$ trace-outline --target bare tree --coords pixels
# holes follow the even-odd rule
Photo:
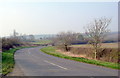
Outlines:
[[[97,59],[97,54],[100,50],[101,44],[103,40],[107,34],[109,32],[108,27],[111,22],[111,19],[105,18],[98,18],[100,19],[96,19],[91,23],[90,23],[86,29],[86,34],[89,39],[89,42],[93,47],[95,51],[94,52],[94,58]]]
[[[34,35],[29,35],[29,40],[31,41],[35,41],[35,39]]]
[[[66,51],[70,50],[68,48],[69,45],[71,45],[71,43],[78,39],[78,33],[70,32],[71,31],[67,32],[61,32],[58,34],[56,40],[55,38],[55,42],[59,45],[62,45],[65,49]]]
[[[78,33],[78,40],[84,40],[84,36],[82,34]]]

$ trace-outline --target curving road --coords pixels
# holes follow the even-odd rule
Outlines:
[[[118,70],[116,70],[108,68],[92,65],[84,63],[82,63],[70,60],[60,58],[45,54],[46,53],[40,52],[40,48],[43,48],[41,47],[36,47],[34,48],[27,48],[19,50],[15,53],[15,58],[16,64],[14,69],[12,73],[10,74],[13,76],[22,76],[20,75],[29,76],[118,76]]]

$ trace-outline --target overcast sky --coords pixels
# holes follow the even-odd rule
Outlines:
[[[14,28],[17,32],[24,34],[55,34],[62,31],[71,31],[80,32],[84,32],[84,28],[85,26],[96,18],[106,17],[108,18],[112,18],[112,21],[110,25],[109,24],[109,29],[114,32],[114,31],[118,31],[118,7],[117,2],[26,2],[17,2],[14,1],[10,2],[1,2],[0,5],[0,36],[5,36],[9,35],[13,32]]]

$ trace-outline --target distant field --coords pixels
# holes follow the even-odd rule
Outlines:
[[[102,46],[100,47],[105,48],[118,48],[118,43],[102,43]],[[86,48],[87,47],[91,47],[91,45],[87,44],[82,44],[80,45],[72,45],[72,47],[82,47]]]
[[[31,44],[47,44],[53,42],[50,40],[41,40],[38,42],[34,42]]]

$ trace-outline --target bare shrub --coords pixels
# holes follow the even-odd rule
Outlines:
[[[97,55],[98,59],[97,60],[105,61],[110,62],[118,63],[119,62],[118,57],[118,52],[120,55],[120,51],[119,53],[117,48],[103,48],[105,49],[101,49],[103,50],[97,54],[98,56]],[[80,47],[71,47],[71,51],[70,49],[71,53],[79,55],[85,55],[86,57],[84,58],[90,58],[94,59],[94,53],[90,53],[93,52],[94,49],[90,48]]]
[[[81,47],[83,48],[77,47],[71,47],[71,51],[70,49],[71,53],[79,55],[85,55],[90,58],[93,58],[93,55],[95,54],[91,53],[93,50],[92,48],[87,48]]]
[[[16,38],[11,37],[9,38],[2,38],[2,50],[4,51],[5,50],[9,50],[11,48],[15,47],[20,46],[21,42],[20,40]]]
[[[116,48],[105,48],[107,49],[103,49],[100,54],[99,57],[100,55],[99,59],[103,61],[113,62],[117,63],[118,61],[118,49]]]

